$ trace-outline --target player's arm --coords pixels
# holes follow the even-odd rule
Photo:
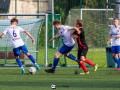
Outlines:
[[[54,37],[49,40],[50,41],[52,41],[60,36],[60,34],[58,32]]]
[[[72,27],[69,29],[77,31],[78,34],[80,34],[80,30],[79,29],[75,27]]]
[[[118,39],[120,38],[120,35],[116,35],[115,38]]]
[[[107,45],[110,45],[112,36],[110,33],[108,37]]]
[[[9,29],[5,29],[1,35],[0,34],[0,38],[4,38],[5,37],[8,30]]]
[[[24,30],[23,32],[28,35],[31,39],[32,40],[32,44],[36,43],[35,42],[34,38],[33,37],[28,31]]]
[[[4,38],[5,36],[5,34],[3,32],[0,36],[0,38]]]

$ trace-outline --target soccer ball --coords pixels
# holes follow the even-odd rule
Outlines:
[[[56,89],[56,85],[52,84],[51,87],[52,89]]]
[[[36,68],[34,67],[29,67],[28,72],[31,74],[36,74]]]

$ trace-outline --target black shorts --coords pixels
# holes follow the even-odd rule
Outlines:
[[[78,50],[78,59],[80,59],[82,55],[83,56],[86,57],[88,50],[88,48],[84,48],[86,49],[82,49]]]

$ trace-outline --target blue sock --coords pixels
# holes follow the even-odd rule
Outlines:
[[[59,61],[59,58],[54,58],[54,60],[52,70],[55,70],[57,65]]]
[[[117,64],[118,64],[117,68],[120,68],[120,59],[119,57]]]
[[[76,61],[77,63],[78,61],[78,59],[74,56],[71,54],[70,53],[67,57],[71,59]]]
[[[16,61],[21,69],[22,67],[23,69],[22,64],[19,58],[16,58]]]
[[[118,63],[118,58],[113,58],[113,60],[116,62],[114,63]]]
[[[114,58],[112,59],[116,62],[114,63],[117,63],[117,68],[120,68],[120,58]]]
[[[36,62],[33,56],[31,55],[28,56],[28,57],[32,62],[33,63],[35,64]]]

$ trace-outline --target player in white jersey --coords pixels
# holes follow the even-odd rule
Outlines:
[[[22,74],[25,74],[25,70],[24,67],[23,67],[19,57],[20,55],[20,51],[21,49],[23,53],[27,55],[26,56],[30,59],[37,69],[39,72],[40,68],[38,64],[37,64],[34,58],[31,54],[29,54],[28,50],[23,41],[20,35],[20,32],[24,32],[26,34],[31,38],[32,42],[33,45],[35,41],[34,39],[29,32],[18,26],[17,27],[18,21],[18,19],[14,18],[12,18],[11,21],[11,25],[6,28],[0,36],[0,38],[4,38],[6,34],[8,34],[11,42],[11,47],[12,45],[13,50],[16,60],[16,61],[21,69],[22,70]]]
[[[70,31],[71,29],[76,30],[79,34],[80,32],[78,28],[77,30],[77,28],[64,25],[61,25],[60,21],[54,21],[53,24],[55,27],[56,28],[59,30],[58,33],[54,36],[55,37],[49,40],[52,41],[60,36],[62,37],[64,45],[63,43],[63,46],[55,53],[54,58],[54,60],[52,69],[46,69],[45,71],[48,73],[55,73],[55,70],[57,65],[59,61],[59,57],[63,54],[69,58],[76,61],[77,62],[78,62],[77,58],[71,54],[68,53],[72,50],[73,46],[74,48],[75,42],[74,40],[71,36],[71,32]]]
[[[120,26],[119,26],[119,19],[118,18],[114,18],[113,23],[115,24],[111,28],[109,34],[108,42],[107,43],[109,45],[110,41],[111,41],[112,49],[111,49],[112,50],[112,56],[114,60],[117,63],[117,68],[115,69],[118,71],[120,70]],[[118,55],[118,58],[116,57],[116,53]],[[112,39],[112,40],[111,40]]]

